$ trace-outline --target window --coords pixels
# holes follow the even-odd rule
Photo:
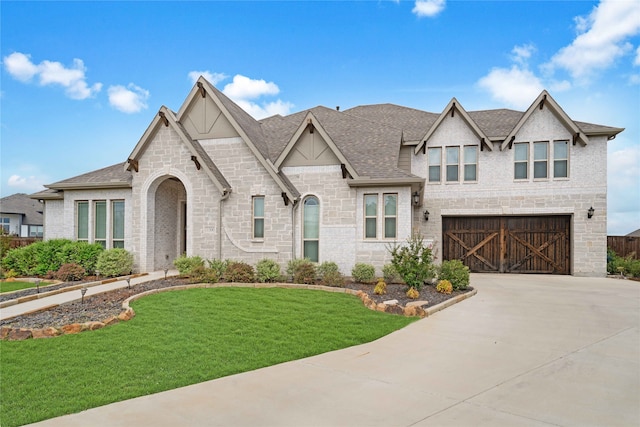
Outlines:
[[[555,141],[554,144],[554,178],[564,178],[568,177],[568,141]]]
[[[125,206],[124,201],[112,201],[112,242],[113,248],[124,248],[124,228]]]
[[[515,143],[514,146],[514,179],[520,180],[529,178],[528,177],[529,151],[529,143]]]
[[[81,202],[77,202],[77,237],[76,235],[78,241],[88,241],[89,217],[89,204],[86,200]]]
[[[319,200],[315,197],[311,196],[304,200],[303,217],[303,256],[314,262],[318,262],[319,258]]]
[[[6,217],[2,217],[0,220],[0,222],[2,229],[2,234],[9,234],[10,232],[10,218]]]
[[[99,243],[106,249],[106,236],[107,238],[106,227],[107,223],[106,218],[107,211],[106,206],[106,201],[95,201],[94,204],[95,213],[94,218],[94,233],[95,243]]]
[[[464,146],[464,181],[477,181],[477,159],[478,155],[477,152],[478,146]]]
[[[29,230],[29,237],[43,237],[43,226],[31,225],[30,224],[28,228]]]
[[[440,147],[428,148],[428,159],[429,171],[428,169],[429,182],[441,182],[441,154],[442,150]]]
[[[253,196],[253,239],[264,239],[264,196]]]
[[[377,236],[377,218],[378,194],[369,194],[364,196],[365,226],[365,238],[371,238],[375,239]]]
[[[534,179],[538,178],[547,178],[548,174],[548,142],[534,142]]]
[[[396,228],[397,220],[397,194],[384,194],[384,238],[395,238],[396,234],[397,226]]]
[[[458,171],[459,167],[459,147],[446,147],[446,182],[457,182],[459,173]]]

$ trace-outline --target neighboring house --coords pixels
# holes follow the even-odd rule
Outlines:
[[[43,211],[44,207],[43,203],[33,199],[28,194],[18,193],[0,199],[0,224],[2,228],[2,234],[7,234],[22,237],[43,237]]]
[[[418,231],[433,245],[438,260],[460,258],[475,271],[532,272],[603,276],[606,272],[606,143],[624,129],[573,121],[545,90],[525,112],[509,110],[466,111],[455,98],[438,114],[390,104],[361,106],[343,111],[319,106],[299,113],[256,120],[201,77],[176,113],[163,105],[125,162],[52,184],[32,197],[46,201],[45,238],[64,237],[101,243],[106,247],[123,247],[134,253],[137,270],[148,271],[167,268],[179,254],[254,262],[270,257],[284,266],[291,258],[306,257],[318,262],[335,261],[346,275],[356,262],[372,263],[379,269],[389,260],[389,247],[403,242]]]
[[[638,229],[634,231],[626,235],[626,236],[631,237],[640,237],[640,229]]]

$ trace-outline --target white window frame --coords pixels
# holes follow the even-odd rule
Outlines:
[[[90,233],[90,204],[88,200],[77,200],[76,203],[76,210],[75,221],[76,227],[75,231],[76,241],[82,241],[89,242],[91,238]],[[84,224],[80,224],[80,206],[86,206],[86,220]],[[86,231],[86,237],[80,235],[81,225]]]
[[[514,180],[519,181],[525,181],[529,179],[529,168],[530,150],[530,146],[529,142],[518,142],[514,144],[514,151],[513,149],[514,157]],[[522,160],[522,159],[516,159],[517,147],[525,147],[524,152],[526,155],[526,159]],[[518,177],[516,169],[518,164],[525,164],[525,177]]]
[[[549,157],[550,152],[549,147],[549,141],[535,141],[533,144],[533,180],[549,180]],[[543,145],[545,148],[545,158],[537,158],[537,152],[536,147],[542,147]],[[545,176],[536,176],[538,169],[536,166],[543,163],[545,167],[544,166]]]
[[[397,239],[398,231],[398,193],[383,193],[383,207],[382,205],[383,213],[383,233],[382,235],[384,239]],[[395,197],[395,212],[392,214],[387,214],[386,209],[386,197]],[[395,224],[393,236],[387,236],[387,219],[393,219]]]
[[[445,183],[458,183],[460,180],[460,146],[447,146],[445,149],[446,164],[445,169]],[[454,152],[455,149],[457,159],[457,163],[450,163],[449,158],[449,152]],[[449,179],[449,172],[450,168],[455,168],[456,172],[456,179]]]
[[[114,248],[125,248],[125,237],[126,209],[126,205],[124,200],[111,200],[111,235],[112,239],[111,246]],[[116,236],[116,231],[118,231],[116,225],[116,219],[115,210],[116,204],[120,204],[118,203],[122,203],[123,211],[122,236],[122,238]]]
[[[265,228],[265,196],[257,195],[252,197],[252,238],[255,240],[264,240]],[[256,214],[256,201],[262,200],[262,215]],[[262,235],[260,236],[257,235],[257,229],[256,225],[258,221],[262,221]]]
[[[428,150],[428,165],[427,178],[429,183],[438,184],[442,182],[442,147],[429,147]],[[438,179],[431,180],[431,172],[432,168],[438,168]],[[437,160],[437,163],[434,162]]]
[[[569,178],[569,149],[570,145],[568,140],[554,140],[553,143],[553,179],[565,179]],[[566,174],[563,176],[556,176],[556,162],[564,162],[566,166],[565,165]],[[566,157],[562,158],[557,158],[557,149],[556,149],[559,144],[564,144],[566,148]]]
[[[378,229],[377,231],[378,223],[378,208],[379,204],[378,200],[379,196],[377,193],[370,193],[364,194],[363,199],[364,228],[363,229],[364,239],[368,240],[372,240],[377,239],[378,235]],[[375,199],[375,211],[373,215],[367,214],[367,198],[371,199]],[[372,219],[374,223],[374,236],[367,236],[367,222]]]
[[[478,145],[467,145],[463,147],[463,171],[462,175],[463,182],[469,183],[478,181],[478,156],[479,158],[478,149]],[[467,166],[473,166],[474,170],[473,179],[467,179]],[[474,152],[474,162],[467,162],[467,153],[472,151]]]

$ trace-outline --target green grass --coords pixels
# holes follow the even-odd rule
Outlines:
[[[22,425],[119,401],[205,381],[372,341],[403,327],[417,319],[391,315],[369,310],[354,296],[328,292],[271,288],[262,289],[242,288],[216,288],[168,292],[145,297],[131,304],[137,313],[135,319],[96,331],[54,338],[14,342],[0,341],[0,425],[7,427]]]
[[[16,281],[10,282],[2,281],[0,284],[0,293],[12,292],[14,291],[37,287],[34,282],[22,281]],[[54,282],[40,281],[40,287],[52,284]]]

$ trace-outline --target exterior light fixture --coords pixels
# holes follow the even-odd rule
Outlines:
[[[130,282],[131,278],[129,277],[127,277],[126,280],[128,288],[129,289],[131,289]]]
[[[423,214],[425,221],[428,221],[429,219],[430,212],[427,210],[426,209],[423,213]]]
[[[81,290],[81,302],[83,305],[84,301],[84,297],[87,291],[87,287],[83,287]]]
[[[41,281],[40,279],[36,279],[35,282],[37,290],[38,295],[40,293],[39,290],[40,281]]]
[[[101,279],[99,279],[100,277],[100,272],[99,270],[95,270],[96,277],[99,281]]]
[[[412,194],[412,200],[414,205],[417,206],[419,205],[420,201],[420,195],[417,191]]]
[[[592,206],[588,209],[587,214],[588,212],[588,217],[589,219],[593,217],[595,211],[593,207]]]
[[[166,280],[167,278],[168,268],[165,268],[164,271],[164,279]]]

